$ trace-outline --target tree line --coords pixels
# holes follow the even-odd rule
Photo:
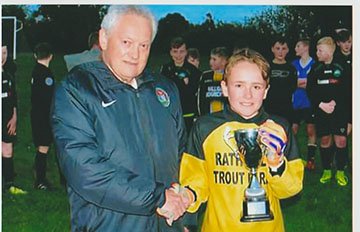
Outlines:
[[[244,23],[225,23],[221,21],[214,21],[210,12],[206,16],[206,20],[200,24],[192,24],[180,13],[171,13],[159,20],[158,33],[153,44],[152,52],[157,53],[169,52],[169,41],[176,36],[183,36],[188,41],[189,47],[197,47],[202,54],[208,54],[213,47],[220,46],[225,46],[231,49],[235,47],[250,47],[266,55],[270,55],[270,42],[274,36],[285,36],[288,40],[291,48],[299,37],[310,37],[315,41],[322,36],[329,35],[331,36],[336,28],[345,28],[352,29],[352,6],[276,6],[246,19]],[[19,51],[30,50],[40,41],[46,41],[52,44],[56,52],[65,53],[74,53],[87,49],[87,38],[90,33],[100,28],[101,21],[107,9],[108,5],[39,5],[36,10],[29,11],[34,6],[28,5],[2,5],[2,16],[15,16],[24,23],[24,28],[20,32]]]

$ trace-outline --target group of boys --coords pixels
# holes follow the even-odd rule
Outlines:
[[[178,90],[172,91],[172,83],[162,78],[148,81],[142,76],[150,49],[150,44],[137,41],[146,37],[147,41],[156,36],[150,29],[151,16],[132,6],[118,12],[117,24],[112,24],[116,33],[105,33],[106,23],[102,24],[101,45],[104,50],[102,61],[81,66],[69,74],[71,78],[67,78],[57,92],[52,120],[63,169],[68,170],[66,174],[71,183],[69,189],[70,204],[81,208],[72,212],[72,226],[84,229],[88,228],[130,226],[150,226],[157,228],[154,218],[155,210],[171,226],[173,220],[177,220],[186,210],[190,213],[196,212],[203,203],[208,202],[201,231],[285,231],[280,205],[280,199],[292,196],[300,192],[303,186],[303,166],[293,134],[292,123],[293,95],[296,90],[305,86],[315,117],[318,133],[321,137],[320,152],[324,168],[320,183],[330,182],[332,176],[330,168],[332,161],[330,154],[333,134],[336,147],[337,183],[344,187],[348,182],[344,174],[346,138],[349,115],[342,113],[350,111],[348,102],[350,95],[342,95],[351,85],[351,69],[341,62],[334,62],[333,55],[336,45],[330,37],[321,38],[317,44],[318,63],[312,66],[306,82],[302,75],[297,81],[295,68],[286,62],[287,43],[281,40],[276,41],[272,47],[274,58],[270,63],[258,52],[246,48],[230,56],[221,48],[212,49],[210,63],[212,71],[202,73],[186,60],[187,50],[185,41],[178,37],[171,42],[170,54],[173,60],[162,66],[161,73],[175,83]],[[265,223],[240,221],[246,190],[249,185],[251,173],[246,164],[237,159],[230,163],[228,156],[237,156],[227,143],[225,135],[244,129],[258,131],[263,155],[259,167],[259,175],[263,176],[263,187],[269,200],[273,218]],[[37,60],[32,79],[32,120],[34,143],[37,148],[35,167],[39,170],[35,187],[42,189],[48,186],[43,171],[46,166],[43,159],[49,148],[50,141],[44,139],[46,132],[36,130],[44,127],[35,103],[36,99],[52,95],[54,80],[48,67],[53,55],[43,46],[38,45],[35,54]],[[134,142],[137,146],[129,146],[127,137],[118,136],[113,142],[113,131],[103,129],[112,127],[115,120],[122,123],[114,132],[119,134],[129,126],[138,128],[139,124],[126,121],[127,114],[118,114],[111,105],[123,110],[123,105],[115,105],[114,96],[122,96],[123,104],[134,104],[136,99],[140,123],[146,122],[151,126],[142,134],[134,134],[131,138],[143,138]],[[129,31],[134,34],[135,42],[131,46],[141,45],[143,53],[134,55],[132,50],[127,50],[133,60],[144,58],[139,69],[129,75],[121,67],[133,67],[128,61],[120,63],[112,62],[118,58],[117,53],[126,47],[118,48],[116,41],[108,38],[126,35]],[[180,185],[172,184],[163,194],[146,190],[138,199],[133,195],[151,186],[141,184],[150,182],[160,186],[178,177],[169,175],[159,175],[162,179],[151,180],[158,173],[175,173],[172,167],[177,167],[178,157],[173,155],[176,146],[184,141],[183,125],[185,121],[189,137],[181,158],[179,177]],[[92,103],[89,109],[107,119],[100,122],[100,133],[107,138],[102,145],[118,155],[99,158],[97,146],[94,124],[88,117],[87,105],[83,101],[85,97]],[[149,212],[143,212],[137,201],[152,201],[153,195],[160,195]],[[112,95],[105,91],[100,82],[121,86],[113,89]],[[164,122],[171,128],[176,126],[176,130],[169,131],[157,130]],[[124,156],[128,158],[124,167],[103,164],[111,162],[124,162]],[[160,146],[168,157],[156,160]],[[16,135],[11,123],[5,125],[9,135]],[[148,102],[152,102],[156,109],[149,118]],[[89,79],[97,88],[89,94]],[[120,194],[130,197],[119,202],[115,200]],[[113,201],[120,207],[127,207],[129,211],[116,210]],[[131,171],[148,175],[141,179]],[[180,107],[174,108],[173,99],[176,103],[181,102],[182,116]],[[95,211],[101,220],[91,220]],[[161,140],[148,137],[156,132]],[[138,155],[144,163],[139,163],[132,154]],[[177,207],[171,203],[170,198],[177,199]],[[75,115],[88,119],[81,123]],[[145,31],[132,30],[140,25]],[[164,147],[171,139],[173,147]],[[109,176],[117,179],[112,182],[106,180]],[[9,110],[17,110],[14,102]],[[104,100],[99,104],[95,95]],[[85,172],[76,173],[78,167]],[[136,130],[127,130],[126,134],[132,133]],[[159,164],[164,170],[154,168]],[[147,78],[155,78],[146,72]],[[163,165],[170,160],[172,165]],[[44,95],[40,97],[38,87]],[[304,67],[304,62],[300,62],[299,66]],[[145,141],[147,146],[140,149]],[[70,95],[78,99],[70,100]],[[197,110],[197,98],[200,103]],[[112,190],[121,190],[122,194]],[[12,121],[13,113],[8,118]],[[148,152],[153,159],[147,157]],[[160,83],[162,88],[155,86]]]
[[[344,173],[344,169],[348,160],[346,136],[350,133],[352,121],[351,114],[352,103],[351,92],[351,50],[352,40],[351,33],[346,29],[339,29],[336,34],[336,43],[339,49],[335,54],[335,41],[330,37],[325,37],[317,42],[317,51],[318,63],[310,55],[310,38],[300,38],[295,45],[295,53],[298,58],[289,63],[286,59],[289,50],[288,43],[282,36],[274,39],[271,48],[274,57],[270,62],[270,87],[264,102],[264,108],[269,113],[281,116],[288,120],[292,125],[293,134],[297,135],[301,122],[306,122],[306,131],[308,138],[306,168],[311,171],[315,170],[315,157],[317,146],[317,136],[321,137],[320,144],[320,154],[324,172],[319,182],[325,183],[331,180],[331,165],[337,165],[336,179],[338,184],[342,186],[347,185],[348,179]],[[180,94],[186,97],[186,109],[192,108],[184,113],[184,118],[190,111],[192,116],[187,122],[187,128],[189,132],[195,117],[223,110],[227,101],[222,92],[220,84],[223,79],[224,71],[230,54],[225,47],[218,47],[211,50],[209,64],[211,69],[201,74],[189,64],[198,68],[200,60],[199,50],[192,48],[187,49],[187,45],[184,39],[177,37],[171,42],[170,53],[172,60],[169,64],[162,66],[161,72],[166,76],[174,80],[179,88]],[[331,103],[335,111],[324,111],[322,103],[331,102],[327,96],[327,91],[333,91],[333,89],[340,92],[344,89],[346,93],[337,98],[337,107]],[[319,73],[319,64],[326,64],[326,69]],[[168,68],[170,64],[178,70],[188,70],[182,73]],[[182,49],[182,55],[175,57],[175,52]],[[185,82],[179,80],[184,78],[191,84],[187,86]],[[332,144],[332,140],[329,136],[334,134],[334,147]],[[335,99],[338,94],[329,94]],[[333,158],[332,152],[336,154],[334,163]],[[346,112],[340,115],[335,112],[342,112]],[[190,92],[183,91],[192,88]],[[324,88],[325,93],[320,92]]]
[[[52,98],[55,88],[55,79],[49,67],[49,65],[53,57],[51,46],[47,43],[40,43],[34,47],[34,57],[36,62],[31,75],[31,113],[30,111],[31,120],[32,136],[36,151],[34,162],[34,169],[35,177],[34,188],[42,190],[50,190],[51,186],[46,177],[47,157],[48,152],[53,139],[49,118]],[[13,145],[16,140],[17,118],[17,97],[15,85],[15,71],[9,71],[5,63],[12,61],[7,56],[7,46],[3,44],[2,49],[2,110],[3,114],[2,127],[2,170],[4,181],[4,188],[14,195],[28,194],[14,183],[15,172],[13,158]]]

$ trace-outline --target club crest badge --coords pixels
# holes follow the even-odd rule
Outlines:
[[[166,91],[159,87],[155,87],[157,88],[155,89],[156,95],[159,101],[164,107],[168,107],[170,104],[170,100],[169,96]]]
[[[50,77],[46,77],[45,82],[46,85],[48,86],[52,86],[54,82],[52,78]]]
[[[337,69],[335,70],[333,75],[336,77],[338,77],[342,74],[341,71],[342,70]]]

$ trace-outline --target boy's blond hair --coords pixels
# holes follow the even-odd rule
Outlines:
[[[224,80],[226,82],[229,75],[230,77],[231,73],[231,72],[235,65],[243,61],[251,63],[256,64],[260,70],[263,78],[266,82],[266,86],[270,85],[269,84],[269,74],[270,66],[266,59],[259,53],[253,50],[248,48],[244,48],[239,51],[231,56],[229,59],[225,69]]]
[[[325,36],[327,37],[322,37],[322,38],[318,40],[317,45],[326,45],[331,48],[333,54],[334,50],[335,52],[336,46],[336,45],[333,39],[331,38],[333,37]]]

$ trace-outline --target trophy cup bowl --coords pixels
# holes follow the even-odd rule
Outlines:
[[[267,198],[265,189],[262,188],[257,178],[257,173],[256,168],[260,165],[262,158],[262,151],[259,144],[258,135],[258,129],[254,128],[250,129],[242,129],[234,131],[234,136],[237,144],[241,159],[250,170],[251,175],[251,180],[249,186],[245,191],[245,198],[243,202],[243,213],[240,222],[246,222],[263,221],[272,220],[273,216],[270,210],[269,202]]]

